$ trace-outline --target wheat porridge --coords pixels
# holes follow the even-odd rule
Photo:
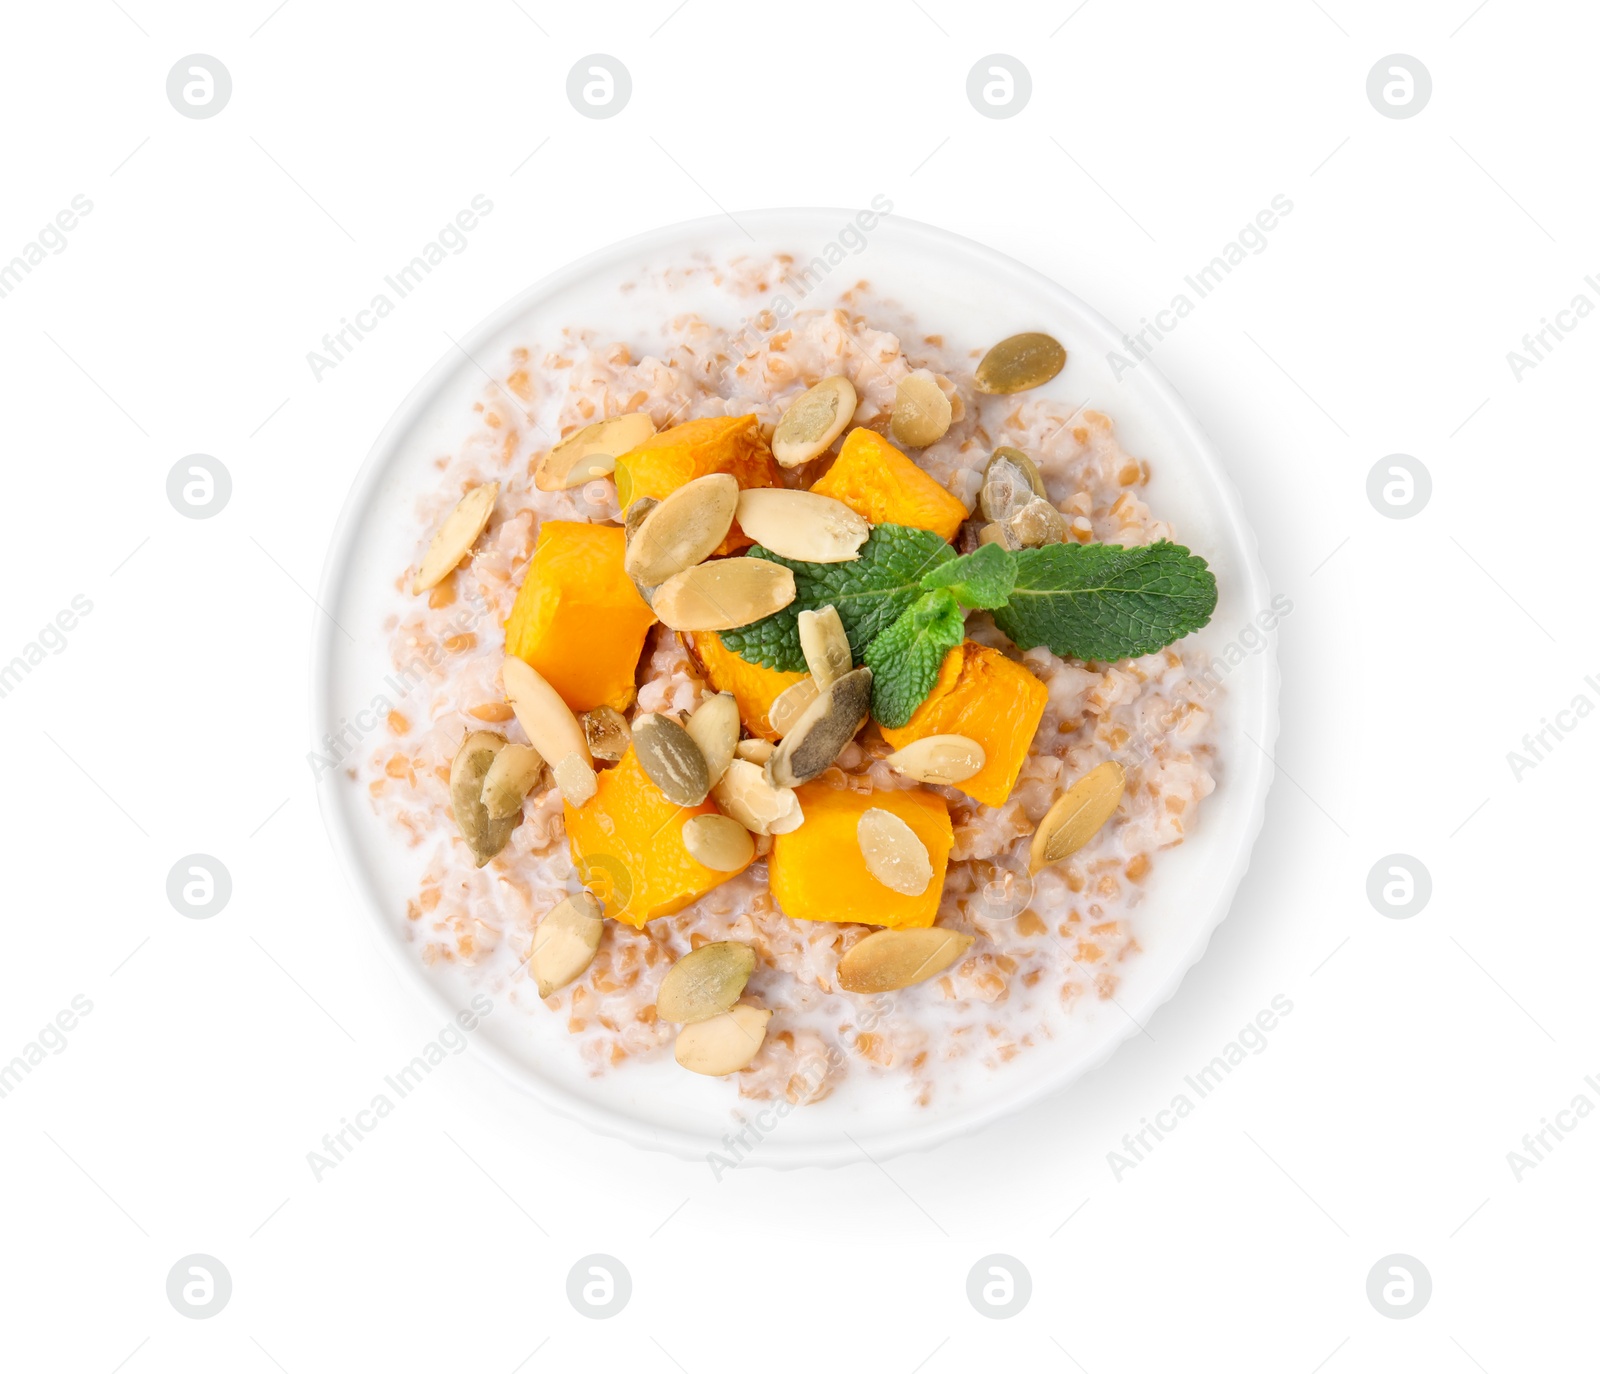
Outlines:
[[[574,328],[482,363],[493,375],[415,509],[415,559],[394,572],[394,612],[386,624],[396,676],[410,688],[359,771],[377,811],[419,855],[424,873],[406,914],[418,959],[461,966],[528,1017],[557,1021],[593,1074],[627,1074],[645,1060],[728,1078],[741,1096],[812,1103],[862,1074],[921,1104],[937,1103],[951,1063],[997,1065],[1026,1054],[1077,1006],[1115,999],[1121,969],[1141,951],[1128,921],[1153,866],[1195,829],[1217,772],[1207,661],[1186,640],[1216,604],[1210,571],[1146,502],[1147,458],[1125,452],[1107,415],[1051,400],[1038,388],[1072,362],[1042,333],[956,347],[953,322],[918,320],[859,282],[830,309],[762,310],[792,264],[782,257],[679,269],[740,302],[743,326],[724,329],[691,312],[659,321],[627,344]]]

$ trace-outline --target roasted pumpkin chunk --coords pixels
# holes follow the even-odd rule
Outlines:
[[[947,653],[932,691],[902,728],[882,728],[883,738],[897,749],[929,735],[960,734],[977,741],[985,750],[986,764],[976,775],[953,786],[982,803],[998,807],[1008,798],[1030,748],[1048,697],[1048,688],[1027,669],[998,651],[969,640]]]
[[[914,462],[873,430],[858,427],[849,433],[834,464],[811,490],[841,501],[873,524],[889,523],[931,530],[951,540],[969,514],[963,503]]]
[[[793,919],[862,923],[895,928],[931,926],[938,912],[954,832],[945,802],[939,795],[919,789],[861,793],[813,781],[796,789],[805,819],[797,829],[774,837],[769,867],[771,889],[785,915]],[[905,895],[880,883],[869,871],[856,834],[861,816],[870,808],[882,808],[903,819],[928,849],[933,872],[928,888],[918,896]]]
[[[780,738],[770,725],[767,714],[773,702],[782,691],[807,676],[805,672],[784,672],[749,662],[726,648],[715,631],[689,633],[683,636],[699,661],[707,681],[714,690],[729,692],[736,700],[742,722],[750,734],[774,741]]]
[[[621,711],[634,699],[636,671],[648,630],[657,620],[623,569],[624,531],[616,526],[547,520],[540,528],[536,549],[506,625],[506,652],[525,661],[551,684],[576,714],[605,705]]]
[[[695,478],[714,473],[732,474],[741,488],[782,486],[781,471],[760,431],[758,419],[753,415],[693,419],[659,432],[617,459],[615,473],[619,505],[624,512],[632,502],[644,497],[660,499]],[[727,554],[749,546],[754,541],[743,535],[736,522],[715,553]]]
[[[581,881],[602,903],[606,915],[640,929],[652,919],[676,913],[734,874],[705,867],[689,854],[682,837],[683,822],[695,816],[718,812],[710,801],[691,807],[676,806],[645,774],[632,748],[615,767],[599,772],[597,794],[581,808],[563,805],[570,852]]]

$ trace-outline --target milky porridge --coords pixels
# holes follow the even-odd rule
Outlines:
[[[960,349],[858,284],[833,307],[775,316],[760,309],[791,265],[780,259],[680,270],[736,301],[746,320],[730,330],[688,313],[642,330],[632,346],[576,329],[481,362],[493,374],[429,491],[418,493],[413,564],[394,569],[395,611],[386,623],[396,678],[411,688],[360,771],[377,812],[420,854],[424,875],[407,911],[409,936],[424,964],[456,964],[531,1018],[556,1019],[593,1073],[628,1073],[640,1062],[685,1062],[680,1027],[657,1014],[663,978],[683,954],[722,941],[755,951],[738,1005],[772,1013],[753,1059],[730,1075],[742,1097],[820,1101],[850,1075],[885,1081],[920,1104],[936,1102],[952,1061],[995,1066],[1027,1053],[1080,1004],[1114,999],[1123,965],[1140,954],[1128,918],[1153,867],[1194,829],[1217,772],[1207,659],[1187,640],[1119,661],[1081,661],[1040,646],[1021,651],[999,626],[1010,612],[970,608],[929,702],[954,700],[953,668],[963,653],[1019,686],[966,716],[991,732],[991,759],[1011,722],[1039,720],[1016,748],[1014,781],[979,802],[960,786],[917,780],[886,761],[917,730],[869,720],[798,793],[816,813],[796,830],[753,836],[754,860],[731,876],[704,877],[687,904],[645,920],[663,865],[599,863],[568,843],[596,833],[585,816],[622,793],[625,761],[593,755],[601,795],[574,811],[547,757],[502,848],[479,867],[452,809],[452,767],[474,731],[530,744],[508,698],[506,626],[534,560],[580,525],[621,530],[618,484],[640,485],[633,466],[550,491],[535,480],[557,441],[610,416],[645,415],[659,436],[690,420],[754,415],[743,443],[765,464],[775,430],[796,398],[827,378],[847,378],[857,403],[846,434],[816,457],[767,472],[785,489],[824,488],[845,444],[887,453],[887,440],[959,504],[946,558],[979,551],[980,490],[997,447],[1027,454],[1056,513],[1048,544],[1141,549],[1181,537],[1146,506],[1147,461],[1120,448],[1110,418],[1091,409],[1071,410],[1033,391],[985,395],[974,382],[985,348]],[[680,722],[723,689],[772,670],[744,663],[709,631],[668,629],[642,597],[618,619],[568,617],[560,662],[609,653],[637,626],[644,638],[631,685],[607,707],[634,723],[653,712]],[[948,835],[942,886],[904,899],[892,888],[867,893],[858,912],[835,890],[816,920],[786,915],[777,893],[803,908],[832,865],[820,839],[801,845],[836,801],[846,814],[904,815]],[[901,910],[905,929],[932,926],[972,941],[935,975],[881,992],[841,988],[840,959],[876,929],[838,915]],[[638,910],[610,920],[585,971],[541,1000],[528,964],[541,920],[587,884],[611,918],[625,901]],[[1107,763],[1125,779],[1110,817],[1062,859],[1036,863],[1041,821],[1057,824],[1062,794]],[[413,595],[429,540],[468,492],[498,483],[487,524],[453,573]],[[911,377],[927,377],[938,438],[911,448],[896,403],[919,394]],[[741,695],[740,764],[754,770],[769,753]],[[717,555],[750,561],[731,531]],[[860,492],[836,476],[830,487],[850,504]],[[845,826],[831,842],[859,863]],[[717,793],[683,815],[712,814]],[[936,870],[946,841],[927,841]]]

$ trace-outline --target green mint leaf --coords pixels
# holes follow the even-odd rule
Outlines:
[[[995,624],[1021,649],[1045,645],[1061,657],[1113,661],[1153,653],[1208,623],[1217,601],[1216,580],[1203,559],[1178,544],[1164,541],[1136,548],[1097,544],[1057,544],[1015,552],[1016,581],[1006,605],[994,611]]]
[[[895,728],[905,725],[933,688],[947,653],[964,639],[964,611],[951,591],[938,588],[925,593],[868,645],[863,663],[873,671],[871,714],[884,726]]]
[[[1011,554],[998,544],[985,544],[971,553],[945,562],[926,574],[920,584],[925,589],[946,588],[967,610],[992,610],[1006,604],[1016,577],[1016,567]]]
[[[798,612],[833,605],[837,610],[857,663],[870,643],[902,614],[921,594],[920,579],[932,568],[956,557],[949,543],[933,532],[889,523],[874,526],[856,561],[824,564],[788,560],[758,545],[747,550],[748,556],[761,557],[789,568],[795,574],[796,599],[787,607],[746,627],[720,632],[724,646],[748,661],[790,673],[807,669],[798,635]]]

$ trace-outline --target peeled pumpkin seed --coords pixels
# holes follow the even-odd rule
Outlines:
[[[871,531],[867,521],[843,502],[814,492],[776,488],[757,488],[741,492],[738,497],[737,518],[741,529],[759,544],[784,558],[813,563],[854,562]]]
[[[482,804],[491,819],[500,820],[519,815],[525,798],[539,780],[544,762],[537,751],[527,746],[507,743],[496,755],[484,777],[481,793]]]
[[[1054,803],[1041,821],[1030,843],[1029,872],[1033,874],[1081,849],[1115,812],[1125,790],[1125,772],[1117,762],[1108,760],[1081,777]]]
[[[731,817],[706,813],[689,818],[681,828],[685,850],[700,864],[717,872],[730,873],[739,872],[750,863],[754,855],[754,841],[749,831]]]
[[[794,575],[788,568],[768,560],[751,557],[731,557],[700,564],[672,576],[655,588],[651,604],[659,620],[669,628],[678,631],[722,630],[742,627],[790,605],[796,594]]]
[[[565,801],[575,808],[582,808],[596,795],[598,788],[597,777],[591,763],[583,754],[573,751],[562,758],[553,766],[552,771],[557,787]]]
[[[919,448],[931,445],[944,436],[952,421],[952,405],[932,373],[924,369],[919,369],[902,378],[897,386],[890,427],[893,437],[906,446]]]
[[[737,1004],[755,964],[755,950],[748,945],[732,941],[721,941],[704,945],[681,957],[663,977],[655,1003],[659,1020],[686,1025],[704,1021],[729,1011]]]
[[[653,506],[635,527],[627,541],[623,568],[636,583],[654,588],[675,574],[704,561],[721,545],[731,526],[741,498],[737,480],[727,473],[711,473],[683,484]]]
[[[982,527],[978,533],[978,545],[995,544],[1007,549],[1014,550],[1020,547],[1015,534],[1006,522],[992,521]]]
[[[675,1045],[675,1057],[680,1066],[698,1074],[721,1077],[738,1071],[749,1065],[761,1048],[772,1011],[748,1005],[740,1005],[717,1016],[686,1026],[679,1032]]]
[[[625,754],[632,741],[628,723],[622,713],[608,706],[599,706],[582,714],[580,722],[592,757],[612,762],[619,761]]]
[[[954,785],[971,778],[982,770],[986,762],[986,753],[980,742],[958,734],[942,734],[923,737],[890,754],[885,760],[890,768],[917,781],[937,785]]]
[[[452,763],[450,778],[450,797],[454,819],[478,867],[482,867],[504,848],[521,818],[520,813],[498,818],[490,816],[482,801],[485,780],[495,760],[507,743],[502,735],[480,731],[467,734]]]
[[[772,436],[771,449],[778,463],[787,468],[798,466],[826,450],[848,425],[857,407],[857,395],[849,379],[841,375],[823,379],[794,400],[784,412]]]
[[[735,754],[738,759],[764,765],[775,750],[774,742],[762,738],[756,738],[741,741],[735,748]]]
[[[1065,365],[1067,354],[1061,344],[1048,334],[1028,332],[1011,336],[994,345],[985,355],[976,369],[975,384],[979,391],[988,394],[1011,394],[1039,386],[1056,376]]]
[[[1048,498],[1045,486],[1036,466],[1022,450],[1003,445],[996,449],[985,469],[978,505],[987,520],[1004,520],[1019,512],[1033,497]]]
[[[851,669],[853,661],[851,647],[835,606],[829,605],[815,611],[802,609],[797,616],[798,635],[803,654],[812,678],[819,689],[825,689]]]
[[[503,686],[514,713],[533,747],[547,760],[564,761],[569,754],[577,753],[586,766],[591,757],[583,727],[563,699],[549,683],[527,663],[514,656],[504,660],[501,673]]]
[[[858,942],[839,961],[837,974],[839,987],[845,991],[871,994],[898,990],[936,976],[961,958],[973,942],[973,936],[936,927],[911,929],[888,929],[877,931]]]
[[[435,533],[412,583],[413,595],[429,590],[442,581],[465,557],[490,520],[499,489],[499,482],[490,482],[473,488],[464,495]]]
[[[712,796],[718,808],[754,834],[761,835],[788,833],[802,825],[804,817],[797,794],[791,788],[774,786],[768,779],[762,766],[747,760],[735,758],[713,790]]]
[[[677,806],[696,806],[704,801],[711,785],[706,758],[689,732],[675,720],[663,714],[642,714],[635,719],[632,729],[633,745],[637,759],[646,776]]]
[[[921,896],[932,881],[933,870],[927,847],[904,819],[886,809],[869,808],[862,813],[857,825],[857,841],[869,873],[875,880],[894,891],[909,896]]]
[[[1067,524],[1060,511],[1046,499],[1034,498],[1003,524],[1015,540],[1018,547],[1033,548],[1067,541]]]
[[[609,475],[614,471],[616,459],[650,438],[657,431],[653,421],[646,414],[630,414],[615,417],[588,425],[554,446],[539,465],[535,475],[535,484],[540,490],[553,491],[575,488],[593,479]]]
[[[730,693],[721,692],[704,700],[688,717],[684,726],[704,757],[710,786],[714,786],[720,779],[733,757],[739,741],[740,723],[737,701]]]
[[[789,733],[808,709],[815,703],[820,694],[817,682],[809,676],[792,684],[779,693],[768,709],[767,718],[771,729],[781,737]]]
[[[870,706],[872,671],[860,666],[835,680],[794,724],[766,764],[767,776],[776,788],[791,788],[818,776],[828,768],[866,722]]]
[[[539,998],[545,998],[575,980],[589,967],[598,949],[603,930],[602,910],[597,900],[586,891],[567,897],[543,917],[535,931],[528,966],[535,980]]]

